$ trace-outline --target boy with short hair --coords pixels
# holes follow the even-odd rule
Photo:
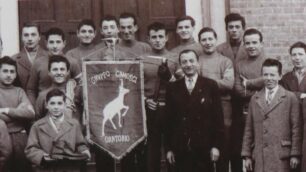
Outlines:
[[[15,172],[30,171],[30,165],[27,160],[24,154],[24,149],[28,138],[25,127],[28,124],[34,119],[34,110],[23,89],[15,86],[13,84],[17,76],[17,66],[16,62],[9,57],[6,56],[0,59],[0,119],[6,123],[9,135],[11,140],[12,150],[13,153],[10,156],[7,163],[8,169],[11,172]]]
[[[27,158],[41,171],[49,171],[51,170],[56,171],[61,170],[76,171],[80,171],[83,164],[86,159],[90,159],[91,156],[81,131],[80,125],[76,120],[69,118],[65,116],[66,103],[65,102],[66,96],[61,90],[57,89],[53,89],[47,93],[46,98],[46,103],[45,105],[48,111],[47,115],[43,118],[34,123],[31,129],[28,142],[25,151]]]

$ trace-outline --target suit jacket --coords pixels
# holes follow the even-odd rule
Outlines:
[[[16,59],[17,67],[17,71],[21,86],[25,91],[30,76],[30,72],[31,70],[32,64],[29,60],[26,52],[24,48],[20,51],[20,52],[12,57],[15,61]],[[39,58],[47,55],[47,51],[39,47],[38,50],[36,58]]]
[[[299,113],[298,101],[296,97],[293,93],[286,90],[280,86],[272,101],[269,105],[266,104],[265,89],[263,89],[255,94],[251,99],[244,134],[242,150],[242,156],[249,157],[253,157],[255,164],[255,168],[254,172],[271,171],[288,172],[289,168],[289,158],[292,156],[301,156],[302,132],[301,116]]]
[[[282,78],[282,79],[280,83],[286,89],[295,93],[300,103],[301,113],[303,117],[303,125],[304,123],[303,132],[303,152],[302,154],[304,155],[301,162],[302,164],[302,170],[300,171],[306,171],[306,99],[300,99],[301,92],[302,93],[306,93],[306,78],[305,76],[299,85],[299,83],[294,71],[293,71],[286,73]]]
[[[40,165],[42,159],[44,154],[50,154],[54,153],[56,147],[56,153],[60,153],[61,150],[63,154],[70,155],[77,154],[82,152],[88,149],[86,145],[85,140],[82,134],[80,126],[76,120],[72,119],[65,118],[61,125],[61,129],[57,134],[54,129],[53,129],[49,120],[49,116],[47,116],[34,123],[31,129],[29,136],[27,145],[25,149],[25,153],[27,158],[35,165]]]
[[[212,147],[216,147],[220,150],[222,146],[224,134],[224,126],[220,94],[216,82],[210,79],[198,76],[195,86],[191,94],[190,95],[186,87],[184,78],[173,83],[170,83],[166,91],[166,108],[167,112],[166,135],[166,151],[170,150],[176,152],[185,151],[191,149],[205,154],[209,152]]]

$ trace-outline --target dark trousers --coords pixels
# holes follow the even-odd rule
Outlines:
[[[114,160],[109,154],[95,146],[94,145],[93,149],[95,153],[95,163],[96,171],[98,172],[102,171],[105,172],[114,172],[115,170],[115,162]]]
[[[168,171],[171,172],[213,172],[213,163],[210,161],[209,154],[204,155],[204,154],[198,151],[194,151],[190,150],[192,151],[188,151],[177,153],[175,153],[175,159],[176,161],[174,165],[169,165],[170,167]]]
[[[10,172],[31,172],[31,166],[30,162],[26,159],[24,151],[26,146],[28,137],[25,131],[24,129],[24,132],[9,133],[11,138],[13,151],[11,156],[8,161],[8,167]]]
[[[150,172],[160,172],[161,170],[161,161],[162,141],[163,130],[165,115],[165,106],[160,106],[154,111],[147,108],[146,110],[147,118],[148,133],[147,146],[147,171]]]

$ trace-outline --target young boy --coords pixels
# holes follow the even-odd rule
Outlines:
[[[46,103],[45,105],[48,111],[47,115],[43,118],[34,123],[31,129],[26,149],[25,148],[26,157],[41,171],[51,171],[65,170],[72,171],[79,171],[85,159],[90,159],[91,155],[83,137],[79,123],[75,120],[70,118],[65,117],[65,110],[66,106],[65,99],[65,94],[61,90],[57,89],[53,89],[47,93],[46,98]]]
[[[7,56],[0,59],[0,119],[6,123],[9,135],[12,142],[11,144],[13,153],[10,156],[7,163],[8,170],[11,172],[15,172],[30,171],[30,164],[28,163],[24,153],[24,149],[26,146],[27,139],[28,137],[25,128],[25,126],[31,122],[34,118],[34,110],[30,102],[22,88],[16,87],[13,84],[17,76],[17,66],[16,62],[9,57]],[[5,142],[1,138],[0,142]]]

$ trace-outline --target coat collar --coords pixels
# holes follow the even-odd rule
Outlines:
[[[282,102],[286,96],[285,89],[283,87],[279,86],[279,88],[276,93],[273,99],[269,105],[267,105],[266,101],[265,90],[264,88],[260,91],[255,94],[255,101],[259,106],[263,112],[264,115],[266,115],[270,112]]]
[[[65,118],[61,125],[61,130],[57,134],[52,127],[50,122],[49,120],[49,116],[45,116],[41,121],[41,123],[39,125],[39,129],[47,135],[54,139],[54,141],[58,140],[60,138],[64,135],[69,131],[71,130],[73,125],[71,121],[69,119]]]
[[[31,70],[32,64],[28,58],[27,53],[25,49],[26,48],[23,48],[20,53],[20,55],[21,56],[17,57],[17,63],[22,66],[28,70]],[[37,52],[36,58],[35,61],[38,57],[39,58],[43,56],[46,56],[47,54],[47,52],[40,47],[38,47]]]

